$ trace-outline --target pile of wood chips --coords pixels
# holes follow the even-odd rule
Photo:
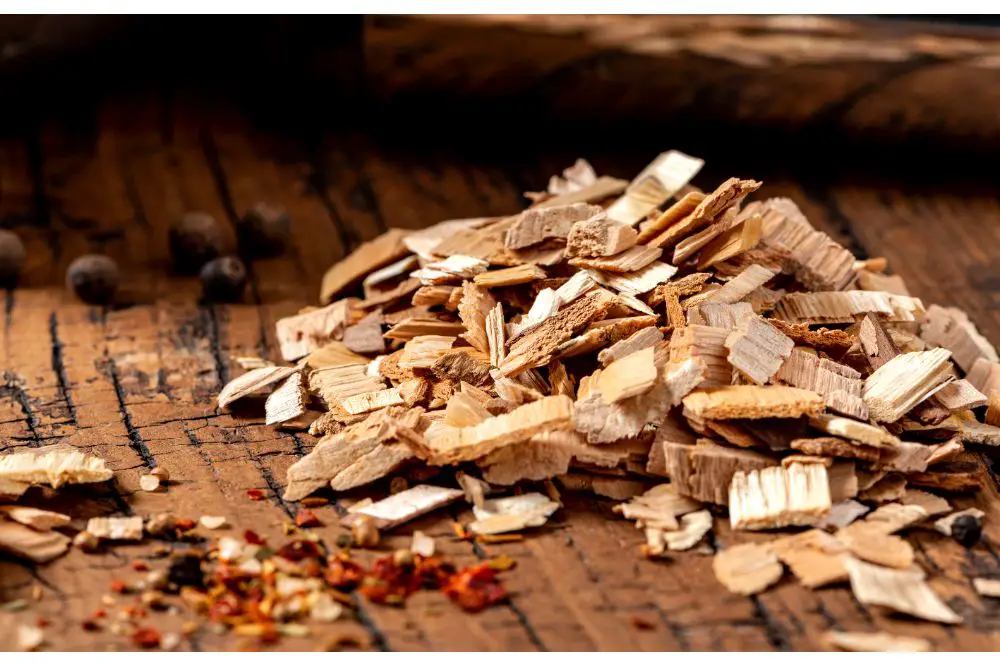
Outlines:
[[[755,594],[778,582],[786,568],[807,588],[848,582],[859,601],[945,624],[963,620],[932,591],[901,531],[929,521],[945,535],[958,515],[983,516],[976,508],[956,513],[942,494],[971,493],[980,486],[979,459],[963,451],[967,445],[1000,445],[1000,364],[996,351],[959,309],[923,305],[881,259],[860,260],[826,234],[813,228],[794,202],[783,197],[745,202],[762,183],[734,178],[705,193],[689,184],[703,162],[673,150],[659,156],[631,182],[598,176],[583,159],[554,178],[525,211],[508,217],[450,220],[416,232],[391,229],[332,267],[324,277],[318,306],[276,323],[284,368],[245,358],[246,372],[222,390],[219,406],[266,393],[266,422],[323,437],[312,452],[289,469],[285,500],[297,501],[324,487],[343,492],[400,473],[421,485],[353,508],[346,521],[366,516],[385,530],[465,496],[475,507],[472,535],[495,535],[540,526],[559,508],[559,491],[586,491],[624,502],[613,509],[644,531],[648,557],[696,547],[726,514],[733,530],[769,530],[774,539],[721,550],[712,562],[719,581],[733,593]],[[460,489],[420,483],[453,466]],[[546,493],[515,494],[510,485],[539,481]],[[872,641],[840,636],[843,645]],[[984,423],[973,411],[986,406]],[[502,486],[507,497],[489,498]]]

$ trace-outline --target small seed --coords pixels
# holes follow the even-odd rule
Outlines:
[[[106,305],[111,302],[118,288],[120,280],[120,273],[116,262],[108,256],[91,254],[79,257],[72,262],[67,271],[66,280],[67,288],[75,294],[83,302],[94,305]]]
[[[373,548],[378,545],[380,539],[380,535],[373,519],[367,516],[359,516],[352,525],[352,532],[354,544],[361,548]]]
[[[100,547],[100,540],[93,534],[87,531],[80,531],[73,539],[73,545],[80,549],[81,551],[89,553],[96,552]]]
[[[146,492],[155,492],[161,488],[161,481],[158,477],[151,475],[141,475],[139,479],[139,484],[141,489]]]
[[[169,482],[170,478],[170,473],[166,468],[159,466],[152,468],[149,474],[158,478],[164,483]]]
[[[221,229],[214,217],[204,212],[193,211],[184,214],[174,222],[169,231],[169,245],[172,262],[176,271],[185,274],[197,273],[204,264],[222,255],[223,237]]]
[[[291,233],[291,220],[286,210],[281,206],[264,202],[260,202],[251,207],[239,221],[238,230],[241,249],[249,256],[258,257],[269,257],[279,255],[286,249]]]
[[[236,257],[228,256],[210,261],[203,266],[200,272],[200,277],[205,298],[210,301],[217,302],[235,302],[241,298],[247,282],[247,271],[242,261]]]
[[[226,517],[222,516],[212,516],[206,515],[200,517],[199,522],[204,528],[212,530],[219,529],[226,525],[227,521]]]
[[[25,247],[17,234],[8,230],[0,230],[0,286],[9,287],[16,283],[19,277],[25,261],[26,253]]]

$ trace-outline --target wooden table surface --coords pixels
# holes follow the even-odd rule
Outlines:
[[[320,275],[350,248],[390,227],[416,228],[448,218],[512,213],[523,207],[522,190],[538,187],[578,155],[591,158],[601,173],[629,178],[662,149],[679,148],[698,154],[698,137],[650,137],[588,155],[585,136],[563,142],[579,149],[533,144],[496,152],[459,137],[450,144],[371,131],[267,131],[228,105],[176,90],[111,98],[65,122],[44,121],[0,139],[0,226],[16,230],[28,244],[28,267],[19,288],[6,293],[0,336],[5,382],[0,391],[0,450],[8,452],[62,441],[106,458],[117,480],[107,491],[79,486],[27,497],[30,504],[70,512],[77,527],[93,515],[170,512],[179,516],[226,515],[234,535],[249,527],[276,543],[297,505],[280,500],[286,469],[314,446],[314,439],[215,412],[214,395],[238,370],[231,360],[236,355],[276,356],[274,321],[316,302]],[[710,552],[757,536],[730,533],[720,520],[707,548],[652,562],[638,553],[642,533],[610,512],[613,503],[587,496],[567,496],[565,510],[522,542],[479,547],[452,538],[451,520],[471,518],[466,510],[442,511],[397,531],[381,550],[405,546],[414,527],[426,531],[460,565],[505,552],[517,560],[517,568],[503,575],[511,601],[478,614],[464,614],[440,595],[419,592],[401,609],[361,603],[357,631],[379,650],[816,650],[824,630],[886,631],[927,637],[940,650],[992,649],[998,645],[1000,600],[978,600],[969,587],[972,576],[1000,576],[1000,514],[995,479],[985,467],[986,487],[978,497],[956,500],[959,507],[974,503],[987,510],[987,539],[970,551],[930,531],[914,537],[920,566],[932,574],[931,584],[966,621],[958,628],[915,622],[858,604],[845,585],[810,593],[786,576],[773,590],[747,598],[729,594],[713,577]],[[951,163],[918,164],[913,176],[889,182],[834,169],[822,156],[800,156],[785,176],[775,155],[706,146],[711,162],[695,184],[711,188],[725,175],[763,178],[762,196],[791,195],[814,223],[864,256],[884,256],[923,301],[966,308],[985,335],[1000,342],[1000,208],[996,186],[956,176]],[[16,625],[46,618],[47,649],[73,650],[132,649],[127,637],[81,629],[115,579],[135,579],[132,562],[153,557],[155,544],[147,542],[89,556],[75,549],[48,566],[34,566],[0,556],[0,603],[42,594],[21,613],[0,613],[0,647],[11,647]],[[283,203],[294,219],[294,245],[285,256],[251,263],[251,286],[243,304],[201,306],[197,281],[168,275],[165,229],[183,210],[207,210],[223,224],[231,245],[236,216],[258,199]],[[65,268],[74,257],[89,251],[105,251],[120,261],[125,277],[124,306],[108,311],[79,304],[62,287]],[[169,468],[174,480],[165,494],[138,491],[138,477],[155,464]],[[183,650],[235,649],[241,639],[201,631],[182,643]],[[340,534],[334,505],[315,510],[327,526],[317,530],[328,545]],[[312,649],[332,625],[318,625],[314,637],[283,640],[275,649]],[[178,615],[155,614],[149,624],[174,631],[193,616],[186,610]],[[249,501],[245,492],[263,489],[266,501]]]

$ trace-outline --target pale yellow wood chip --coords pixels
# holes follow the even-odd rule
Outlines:
[[[895,635],[884,632],[853,632],[831,631],[823,634],[823,640],[831,646],[849,652],[929,652],[933,650],[931,642],[922,638]]]
[[[643,245],[636,245],[620,253],[610,256],[593,258],[581,257],[571,259],[569,263],[574,267],[586,269],[595,269],[612,273],[626,273],[641,270],[661,257],[662,249]]]
[[[459,254],[453,254],[444,259],[429,263],[419,270],[412,272],[410,276],[420,280],[423,285],[431,285],[459,283],[466,279],[471,279],[476,275],[485,271],[489,265],[487,261],[476,257]]]
[[[265,403],[266,425],[272,425],[279,424],[296,419],[305,413],[308,397],[304,383],[304,373],[300,371],[294,373],[284,381],[282,385],[269,395]]]
[[[732,529],[756,530],[795,525],[812,525],[824,517],[831,507],[830,487],[825,466],[818,464],[804,464],[794,463],[786,467],[774,467],[746,472],[738,471],[733,475],[729,489],[729,510]]]
[[[902,570],[876,566],[848,556],[844,561],[849,573],[852,592],[861,603],[882,606],[922,619],[949,624],[960,624],[962,619],[938,597],[925,581],[926,574],[918,569]]]
[[[467,393],[461,392],[454,395],[449,401],[445,411],[444,423],[449,426],[459,428],[477,425],[492,416],[488,410],[478,401]]]
[[[957,379],[946,384],[937,391],[930,400],[934,403],[940,405],[949,411],[955,412],[985,406],[990,402],[988,398],[974,387],[971,383],[964,379]]]
[[[346,412],[353,415],[362,414],[386,407],[401,404],[405,402],[399,387],[392,388],[352,395],[339,401],[340,407]]]
[[[731,365],[756,384],[765,384],[775,375],[792,352],[794,345],[792,340],[762,318],[755,315],[743,320],[726,338],[725,345],[729,352],[727,359]]]
[[[390,529],[451,503],[464,495],[461,490],[421,484],[362,508],[343,519],[342,523],[349,525],[360,515],[368,516],[374,520],[378,529]]]
[[[54,445],[0,456],[0,482],[13,484],[46,485],[56,488],[69,484],[96,483],[107,481],[113,477],[113,473],[101,458],[84,454],[80,451],[64,445]]]
[[[675,530],[679,528],[678,517],[697,511],[702,508],[702,503],[680,494],[675,487],[670,484],[662,484],[652,488],[641,495],[634,497],[626,503],[616,505],[613,509],[616,513],[620,513],[624,518],[636,522],[636,526],[641,528],[650,527],[666,530]]]
[[[541,481],[567,473],[575,454],[584,441],[577,433],[570,431],[557,431],[535,435],[525,442],[512,444],[502,448],[477,461],[487,482],[497,485],[512,485],[522,480]]]
[[[593,203],[602,201],[608,198],[619,194],[625,190],[628,185],[628,181],[606,176],[600,176],[593,183],[574,191],[565,192],[537,204],[538,207],[557,206],[579,203]]]
[[[823,396],[829,409],[859,419],[867,419],[869,412],[867,405],[862,398],[863,382],[859,372],[849,367],[800,349],[793,349],[774,377],[775,381],[816,392]]]
[[[738,205],[746,196],[759,188],[761,183],[751,180],[741,180],[737,178],[730,178],[702,200],[691,214],[671,226],[649,243],[665,249],[673,247],[685,239],[690,237],[701,229],[711,224],[728,210]]]
[[[482,535],[509,533],[543,525],[560,506],[558,502],[553,501],[541,493],[526,493],[526,494],[503,498],[485,500],[482,506],[472,506],[476,520],[469,525],[469,531],[475,534]]]
[[[139,516],[132,516],[128,517],[95,517],[88,520],[87,531],[101,540],[141,541],[143,537],[143,519]]]
[[[456,337],[466,331],[464,325],[459,322],[446,321],[421,317],[409,317],[400,321],[384,334],[386,338],[393,340],[406,341],[418,336],[431,335],[451,336]]]
[[[945,308],[934,304],[928,308],[919,332],[923,339],[932,345],[946,348],[951,351],[954,362],[965,372],[970,372],[975,364],[980,359],[993,363],[1000,361],[996,349],[978,330],[966,313],[957,308]]]
[[[675,531],[663,531],[661,536],[667,549],[673,551],[682,551],[691,549],[698,544],[713,527],[713,521],[711,513],[706,509],[685,514],[681,517],[679,529]]]
[[[457,339],[452,336],[427,335],[411,338],[404,346],[398,364],[400,368],[408,369],[419,368],[427,369],[433,367],[439,359],[451,350]]]
[[[645,393],[651,389],[657,380],[658,370],[654,360],[654,352],[653,347],[646,347],[612,363],[600,374],[596,387],[606,402],[613,403]]]
[[[669,151],[661,154],[631,181],[624,195],[611,205],[607,211],[608,217],[624,224],[634,225],[647,217],[650,213],[683,188],[702,168],[704,161],[687,155],[678,151]]]
[[[494,309],[497,303],[485,288],[474,283],[466,282],[463,286],[463,294],[459,305],[458,312],[462,322],[465,326],[466,332],[461,335],[473,348],[483,352],[489,352],[488,333],[486,323],[486,318],[490,311]]]
[[[935,393],[951,376],[950,352],[942,348],[924,352],[911,352],[897,356],[876,370],[865,380],[863,396],[873,420],[881,422],[895,422],[915,406]]]
[[[491,493],[492,489],[489,483],[468,474],[460,470],[456,472],[456,480],[463,491],[465,498],[470,505],[481,507],[485,501],[486,496]]]
[[[199,518],[199,524],[207,529],[212,530],[221,529],[227,525],[227,520],[225,516],[220,516],[204,515]]]
[[[485,330],[487,339],[490,363],[493,367],[499,367],[506,356],[506,333],[502,305],[498,302],[494,307],[487,315],[485,319]]]
[[[339,292],[356,283],[375,270],[399,259],[407,254],[407,249],[403,242],[407,232],[401,229],[391,229],[378,237],[361,245],[353,252],[329,269],[323,276],[320,294],[320,303],[330,303]]]
[[[697,262],[698,269],[702,270],[706,268],[733,258],[756,247],[761,238],[761,228],[762,218],[757,214],[744,217],[704,245],[698,255]],[[678,260],[675,251],[675,264]]]
[[[848,574],[843,561],[846,549],[834,536],[819,529],[814,529],[794,535],[780,538],[770,543],[778,558],[790,569],[800,583],[810,589],[817,588],[848,580]]]
[[[411,255],[370,273],[363,279],[362,284],[366,289],[400,277],[407,274],[419,266],[417,255]]]
[[[617,273],[588,269],[588,273],[597,283],[615,290],[624,294],[637,295],[644,294],[665,283],[676,274],[678,269],[674,266],[658,261],[654,261],[638,271]]]
[[[67,515],[55,512],[24,506],[7,505],[0,507],[0,520],[4,514],[10,520],[40,531],[47,531],[69,525],[71,518]]]
[[[783,573],[783,567],[771,548],[766,544],[745,543],[733,546],[719,552],[714,556],[712,566],[716,577],[722,585],[735,594],[747,595],[756,594],[763,591],[780,580]]]
[[[704,193],[693,191],[686,193],[656,219],[647,224],[643,225],[636,242],[645,244],[650,243],[657,246],[655,240],[671,227],[688,217],[706,197]]]
[[[340,341],[334,341],[326,344],[308,355],[304,360],[305,364],[310,368],[314,370],[330,367],[354,364],[363,364],[368,362],[367,358],[349,349]]]
[[[687,308],[688,324],[699,324],[695,319],[695,315],[699,315],[704,321],[700,322],[712,327],[725,329],[730,332],[735,329],[746,320],[755,316],[751,303],[741,302],[731,304],[727,303],[706,302],[696,307]]]
[[[836,538],[855,556],[867,562],[896,569],[907,569],[913,565],[915,557],[913,547],[903,538],[893,535],[884,534],[876,524],[859,521],[837,531]]]
[[[728,360],[728,351],[724,345],[729,332],[725,329],[698,325],[692,325],[677,329],[673,332],[669,345],[669,358],[671,363],[680,363],[692,359],[700,367],[703,375],[699,388],[706,388],[729,385],[732,381],[733,369]]]
[[[696,446],[688,445],[676,437],[663,442],[666,472],[679,493],[700,501],[724,505],[730,500],[728,491],[732,478],[737,471],[759,470],[777,465],[776,458],[753,451],[722,446],[707,440],[699,440]]]
[[[902,444],[898,438],[890,433],[884,428],[852,419],[826,414],[821,414],[810,418],[810,426],[828,434],[852,440],[874,448],[891,450],[898,449]]]
[[[791,323],[823,324],[838,323],[852,323],[868,312],[876,313],[883,321],[896,322],[912,322],[924,312],[921,300],[882,292],[854,291],[841,291],[839,292],[795,292],[786,294],[775,309],[775,317]]]
[[[435,554],[436,548],[435,540],[430,536],[419,530],[413,532],[410,548],[411,552],[426,558],[432,557]]]
[[[975,590],[980,596],[998,598],[1000,598],[1000,580],[994,579],[978,578],[974,578],[972,582]]]
[[[705,298],[705,302],[722,303],[735,303],[741,301],[776,275],[777,271],[754,264],[752,264],[735,277],[730,280],[719,289],[712,292]]]
[[[497,270],[493,270],[478,274],[473,279],[474,283],[486,289],[524,284],[547,278],[545,271],[531,263]]]
[[[663,340],[663,335],[656,326],[648,326],[637,331],[625,339],[619,341],[600,351],[597,357],[599,362],[606,367],[612,363],[646,347],[652,347]]]
[[[70,539],[64,535],[53,531],[37,531],[19,523],[0,518],[0,550],[37,563],[45,563],[55,559],[66,552],[70,543]]]
[[[825,404],[821,396],[811,391],[790,387],[768,386],[750,386],[743,385],[699,389],[687,395],[683,401],[685,413],[700,419],[724,419],[795,418],[806,415],[816,415],[822,411]]]
[[[220,391],[217,400],[220,409],[224,409],[240,398],[259,394],[269,389],[279,382],[283,381],[289,377],[296,371],[296,367],[287,367],[267,366],[251,370],[231,381]]]
[[[288,361],[294,361],[307,355],[328,343],[341,337],[348,322],[349,304],[348,300],[344,299],[321,308],[315,308],[303,313],[279,319],[275,324],[275,333],[282,358]]]

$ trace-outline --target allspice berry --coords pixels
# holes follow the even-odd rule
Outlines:
[[[25,247],[17,234],[8,230],[0,230],[0,286],[5,287],[12,286],[17,280],[23,267],[26,255]]]
[[[247,272],[242,260],[232,256],[227,256],[210,261],[202,267],[200,274],[204,295],[207,300],[215,302],[234,302],[241,298],[247,282]]]
[[[72,262],[67,271],[66,282],[67,288],[75,294],[78,298],[86,303],[94,305],[106,305],[111,302],[118,288],[120,280],[119,270],[116,261],[105,255],[90,254],[79,257]]]
[[[291,234],[291,222],[290,217],[285,209],[279,205],[263,202],[259,202],[251,207],[240,220],[238,227],[239,240],[241,249],[247,256],[256,257],[271,257],[281,254],[287,247]]]
[[[171,259],[175,270],[183,274],[195,274],[208,262],[222,255],[223,237],[221,228],[213,216],[203,212],[193,211],[184,214],[171,225],[168,236]]]
[[[971,515],[958,516],[952,523],[951,528],[951,533],[953,538],[965,547],[970,548],[980,541],[982,533],[982,523],[978,517]]]

